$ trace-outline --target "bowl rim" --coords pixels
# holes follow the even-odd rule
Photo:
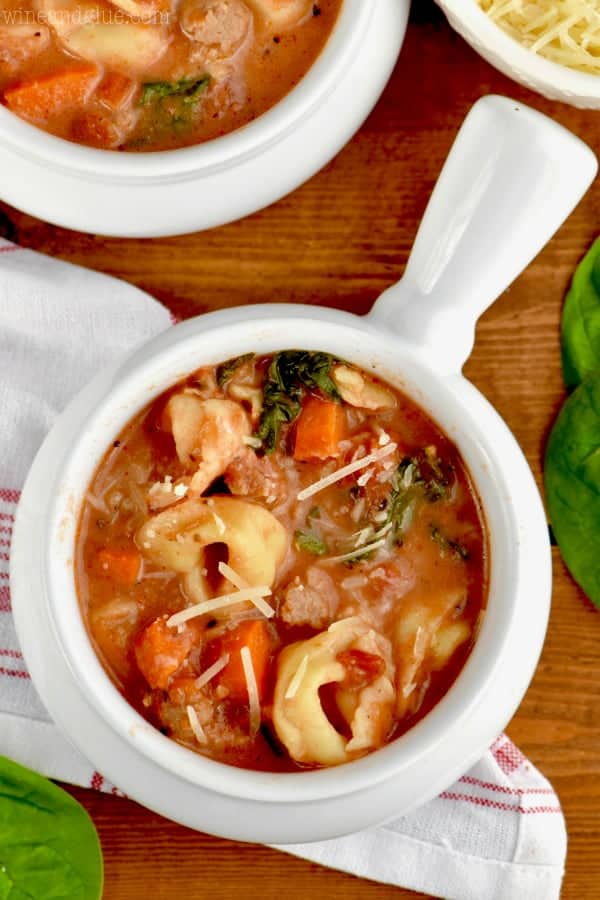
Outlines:
[[[21,118],[0,103],[0,141],[30,158],[44,160],[46,164],[69,173],[98,179],[171,180],[193,174],[207,175],[255,155],[293,130],[334,88],[353,59],[356,46],[374,13],[370,0],[343,0],[335,25],[319,55],[299,83],[272,107],[247,124],[225,135],[197,145],[170,150],[138,153],[98,149],[79,144],[51,134]]]
[[[65,455],[49,518],[50,540],[44,543],[47,555],[44,563],[50,601],[49,614],[70,668],[86,696],[110,727],[157,765],[195,785],[233,797],[262,802],[303,802],[354,793],[385,780],[433,750],[450,730],[474,708],[497,673],[511,629],[523,561],[520,555],[519,523],[509,497],[509,477],[492,457],[496,451],[478,420],[483,411],[487,427],[501,443],[515,440],[491,406],[462,376],[440,377],[413,359],[411,351],[396,335],[390,337],[351,314],[294,307],[284,317],[282,308],[257,307],[240,322],[238,310],[209,314],[171,329],[142,348],[121,367],[99,405],[88,416],[76,441]],[[475,646],[455,683],[433,710],[403,736],[368,756],[343,766],[315,772],[275,774],[236,769],[197,754],[166,738],[139,716],[117,690],[98,659],[83,620],[75,590],[72,560],[66,573],[61,545],[77,526],[83,495],[91,477],[76,497],[69,488],[69,473],[83,456],[89,457],[86,472],[93,473],[106,448],[106,420],[118,412],[113,434],[150,400],[195,367],[182,361],[192,354],[197,364],[226,357],[223,348],[214,353],[214,328],[227,335],[227,355],[235,355],[257,345],[257,335],[275,334],[273,350],[290,345],[282,334],[282,326],[296,334],[306,331],[307,318],[319,334],[300,343],[336,352],[336,342],[345,347],[345,355],[363,365],[368,343],[372,357],[377,357],[376,343],[386,345],[385,357],[394,361],[381,369],[382,376],[404,389],[432,414],[418,383],[435,383],[460,418],[471,424],[459,434],[442,424],[444,431],[458,445],[480,495],[486,519],[491,522],[486,492],[498,500],[498,534],[488,526],[491,559],[487,612]],[[419,373],[418,379],[405,388],[408,361]],[[104,434],[97,454],[90,456],[93,434]],[[540,599],[546,622],[550,596]],[[477,475],[468,456],[479,453]],[[477,415],[473,415],[466,402],[476,398]],[[536,663],[541,647],[533,647],[532,662]],[[261,321],[249,329],[249,319],[260,317]],[[396,362],[400,350],[405,358],[402,365]],[[152,350],[166,341],[166,347],[157,353]],[[532,478],[523,460],[526,480]],[[513,573],[513,589],[509,588],[509,573]],[[135,385],[144,382],[151,390]]]
[[[545,58],[525,47],[509,35],[489,17],[476,0],[435,0],[450,17],[465,26],[469,33],[462,35],[469,41],[477,41],[475,48],[480,51],[480,45],[497,54],[521,76],[528,77],[538,84],[553,88],[567,97],[576,96],[587,99],[600,99],[600,76],[570,68]]]

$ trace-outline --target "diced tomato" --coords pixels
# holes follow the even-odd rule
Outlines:
[[[97,99],[108,106],[112,109],[118,109],[125,105],[132,96],[135,86],[135,82],[131,79],[117,72],[108,72],[104,77],[98,86],[95,92]]]
[[[121,143],[122,135],[120,130],[107,114],[93,110],[85,110],[74,119],[71,129],[73,138],[79,142],[103,149],[114,149]]]
[[[337,659],[344,667],[347,672],[343,683],[346,687],[358,689],[366,686],[382,675],[385,670],[385,662],[381,656],[357,649],[349,649],[338,654]]]

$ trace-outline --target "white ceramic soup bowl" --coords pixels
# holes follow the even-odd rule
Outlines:
[[[473,344],[475,319],[545,243],[585,191],[596,173],[596,158],[578,139],[536,112],[499,97],[487,97],[474,107],[461,131],[430,204],[402,283],[384,294],[367,317],[312,307],[273,305],[234,309],[199,317],[165,331],[124,362],[100,374],[64,412],[37,456],[21,498],[13,539],[11,581],[15,621],[27,664],[50,715],[95,767],[137,801],[188,826],[231,838],[276,843],[315,841],[351,832],[406,812],[444,790],[482,754],[513,715],[534,672],[546,631],[551,589],[550,558],[546,520],[535,482],[516,442],[496,412],[460,372]],[[86,489],[106,449],[134,414],[190,371],[251,350],[262,354],[293,347],[329,351],[377,374],[415,399],[460,448],[481,499],[488,528],[491,565],[488,606],[478,639],[464,669],[441,702],[407,734],[363,759],[332,769],[279,775],[236,769],[198,755],[163,736],[136,713],[115,688],[95,655],[77,601],[73,561],[77,524]]]
[[[160,152],[130,153],[100,150],[71,143],[40,130],[0,106],[0,197],[14,206],[51,223],[87,232],[126,237],[146,237],[179,234],[213,227],[243,217],[271,203],[303,183],[335,155],[360,126],[377,101],[394,67],[405,33],[411,0],[343,0],[338,21],[320,56],[298,85],[270,110],[239,130],[197,146]]]
[[[509,77],[551,99],[562,101],[581,108],[600,109],[600,77],[563,66],[533,52],[508,35],[484,12],[476,0],[435,0],[445,13],[452,27],[487,61]]]

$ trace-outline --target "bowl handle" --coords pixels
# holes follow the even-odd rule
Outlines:
[[[532,260],[568,216],[593,181],[598,165],[595,155],[582,141],[547,117],[527,107],[503,97],[491,95],[480,99],[468,113],[447,159],[424,216],[402,280],[381,294],[369,316],[374,325],[399,332],[432,369],[444,374],[460,372],[473,347],[477,319]]]

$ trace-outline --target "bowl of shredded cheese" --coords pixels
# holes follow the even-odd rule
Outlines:
[[[437,0],[451,24],[487,61],[515,80],[551,99],[560,100],[582,108],[600,108],[600,0]]]

